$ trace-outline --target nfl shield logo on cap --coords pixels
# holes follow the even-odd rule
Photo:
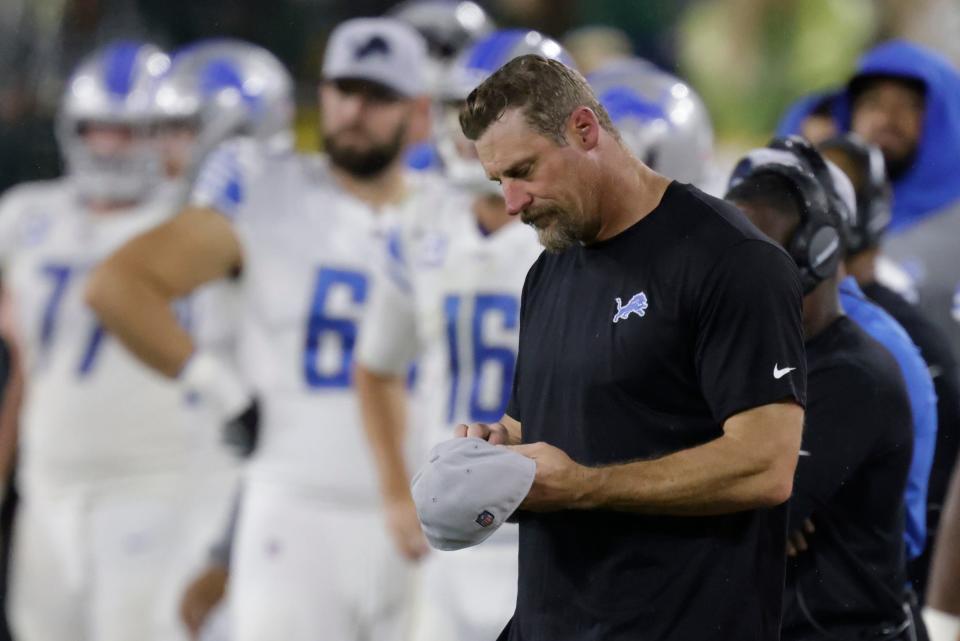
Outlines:
[[[495,522],[495,516],[490,512],[485,510],[479,514],[476,521],[482,527],[488,527]]]
[[[439,444],[431,451],[428,462],[418,471],[412,482],[412,492],[423,531],[432,546],[441,550],[455,550],[479,544],[490,536],[517,510],[532,486],[536,470],[535,462],[504,446],[494,445],[478,438],[455,438]]]

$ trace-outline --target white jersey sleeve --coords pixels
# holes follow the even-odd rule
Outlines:
[[[0,271],[6,268],[14,252],[24,243],[29,243],[43,235],[51,223],[52,217],[58,213],[56,209],[63,207],[62,196],[65,191],[62,181],[50,181],[20,184],[7,191],[0,200]]]
[[[412,276],[405,252],[402,227],[397,226],[388,231],[386,238],[380,249],[374,283],[360,331],[356,355],[357,360],[365,367],[376,372],[404,376],[419,352],[418,346]]]
[[[18,222],[17,199],[16,194],[8,192],[0,201],[0,272],[5,268],[15,245],[15,235]]]
[[[189,204],[195,207],[211,208],[222,213],[231,220],[235,219],[244,206],[250,199],[250,191],[254,182],[254,176],[262,161],[259,147],[254,140],[247,138],[238,138],[227,141],[212,152],[202,166],[189,197]]]

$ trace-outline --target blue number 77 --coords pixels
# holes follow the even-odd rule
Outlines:
[[[41,349],[45,351],[50,348],[56,333],[57,320],[62,303],[70,282],[77,270],[71,266],[60,264],[46,264],[41,267],[42,273],[52,280],[53,287],[41,320],[40,345]],[[94,323],[77,369],[77,376],[83,377],[90,373],[94,365],[105,335],[105,331],[99,323]]]

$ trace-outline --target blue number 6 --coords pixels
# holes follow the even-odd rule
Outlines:
[[[338,288],[346,288],[353,302],[357,304],[365,303],[367,296],[367,279],[363,273],[321,267],[317,272],[311,309],[308,319],[303,366],[305,379],[308,385],[315,388],[336,387],[348,387],[350,383],[350,370],[353,349],[356,341],[357,325],[353,319],[332,317],[328,315],[326,308],[331,290]],[[331,373],[322,372],[319,367],[319,353],[325,335],[334,335],[340,343],[341,363],[337,370]]]

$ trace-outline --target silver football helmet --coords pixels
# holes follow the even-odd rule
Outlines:
[[[685,182],[702,184],[707,177],[713,146],[713,133],[709,115],[702,101],[689,85],[676,77],[639,58],[612,61],[588,76],[588,80],[630,149],[655,170],[669,177]]]
[[[427,43],[430,64],[427,73],[431,88],[435,89],[450,63],[464,50],[493,31],[496,27],[487,12],[477,3],[469,0],[408,0],[399,4],[390,11],[389,15],[410,25],[422,35]]]
[[[466,139],[461,130],[459,122],[459,108],[470,92],[501,67],[512,59],[529,54],[534,54],[559,61],[572,68],[574,64],[572,58],[558,42],[536,31],[519,29],[497,30],[462,52],[451,65],[440,84],[438,98],[441,103],[436,110],[440,117],[440,122],[436,123],[437,148],[444,165],[445,174],[454,184],[469,190],[484,193],[499,193],[499,187],[488,179],[478,159],[472,142]]]
[[[448,63],[464,49],[494,30],[495,26],[487,12],[477,3],[469,0],[408,0],[394,7],[388,15],[407,23],[421,33],[427,42],[429,57]]]
[[[105,202],[134,202],[143,199],[162,179],[160,156],[153,137],[157,117],[152,102],[153,90],[158,79],[170,66],[169,57],[153,44],[121,42],[99,49],[84,60],[68,80],[56,124],[56,133],[66,164],[68,174],[73,180],[80,197],[86,200]],[[90,144],[88,133],[95,127],[123,129],[124,144],[106,149]]]
[[[294,112],[293,81],[283,64],[271,53],[259,46],[238,40],[218,39],[198,42],[174,54],[170,69],[160,80],[156,88],[154,102],[164,128],[174,127],[192,132],[193,137],[185,170],[189,175],[195,172],[203,159],[213,148],[229,137],[240,135],[251,136],[276,151],[293,147],[292,123]]]

